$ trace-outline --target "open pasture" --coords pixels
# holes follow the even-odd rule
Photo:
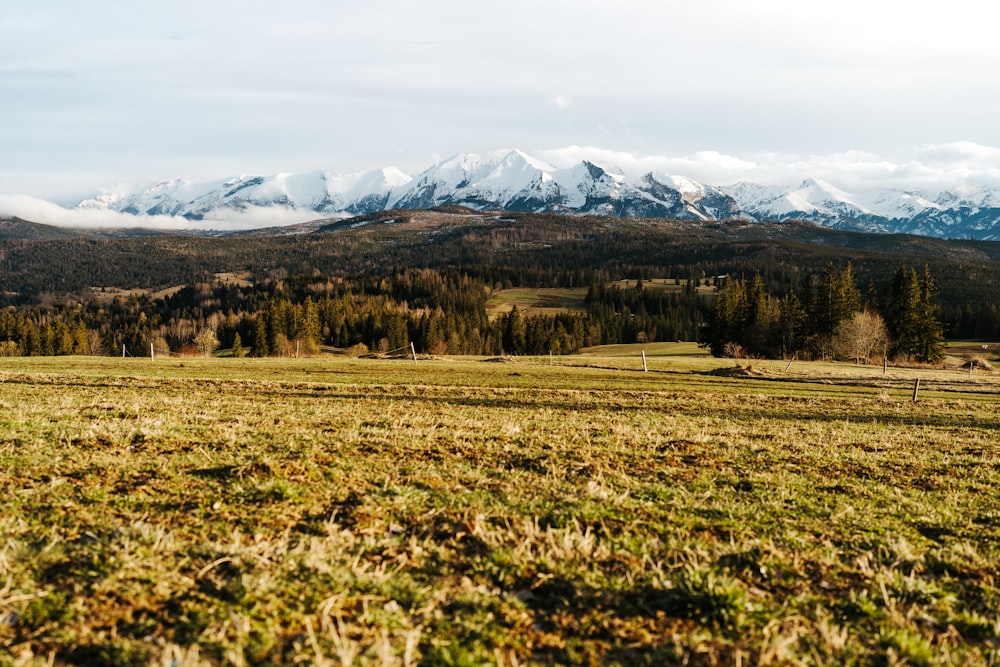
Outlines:
[[[981,372],[872,368],[769,361],[742,375],[727,361],[651,347],[647,374],[634,354],[503,360],[157,360],[78,358],[4,359],[0,371],[0,665],[10,664],[764,664],[995,664],[1000,656],[1000,378]],[[921,379],[919,400],[912,402],[912,384]]]
[[[521,314],[531,315],[555,315],[568,312],[586,312],[586,302],[587,288],[515,288],[501,291],[492,296],[486,304],[487,312],[493,317],[509,313],[516,306]]]

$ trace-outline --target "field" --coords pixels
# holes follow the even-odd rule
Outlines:
[[[298,360],[45,358],[3,359],[0,379],[0,664],[383,664],[420,665],[539,664],[912,664],[995,665],[1000,658],[1000,377],[978,371],[880,368],[767,361],[746,370],[683,346],[647,346],[648,373],[633,347],[548,359],[422,361],[339,359]]]
[[[519,288],[503,290],[493,295],[487,302],[487,311],[493,317],[509,313],[515,305],[521,312],[528,315],[552,315],[569,312],[586,312],[586,304],[587,288]],[[678,285],[674,279],[650,279],[643,282],[644,288],[662,291],[680,291],[684,289],[683,285]],[[636,280],[619,280],[609,284],[622,288],[635,287]],[[696,288],[699,294],[709,296],[715,294],[715,288],[711,286],[700,286]]]
[[[489,299],[487,303],[487,310],[491,318],[508,313],[516,306],[522,314],[533,315],[554,315],[567,312],[586,312],[586,302],[587,288],[540,288],[536,289],[519,288],[500,291]]]

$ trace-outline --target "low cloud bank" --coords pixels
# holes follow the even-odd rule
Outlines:
[[[292,225],[324,217],[312,211],[275,207],[251,207],[241,210],[221,209],[213,213],[211,217],[200,220],[190,220],[184,217],[161,215],[135,215],[102,209],[66,208],[38,198],[16,195],[0,195],[0,217],[17,217],[27,221],[69,228],[86,229],[146,228],[168,231],[191,231],[198,230],[229,231],[248,230]]]

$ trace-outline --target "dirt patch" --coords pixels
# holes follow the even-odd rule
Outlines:
[[[765,369],[756,369],[751,365],[744,366],[742,365],[735,365],[737,366],[719,368],[708,372],[709,375],[721,377],[744,378],[750,378],[765,377],[769,375],[769,371]]]

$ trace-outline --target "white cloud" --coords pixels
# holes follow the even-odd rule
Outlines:
[[[570,96],[564,95],[558,95],[549,99],[548,103],[551,106],[558,109],[568,109],[573,107],[573,100]]]
[[[66,208],[34,197],[15,195],[0,195],[0,217],[17,217],[28,221],[75,229],[107,229],[142,228],[175,231],[209,230],[226,231],[255,229],[284,226],[314,220],[320,217],[315,212],[275,207],[264,208],[250,207],[242,211],[222,210],[203,220],[190,220],[184,217],[163,215],[133,215],[102,209]]]

